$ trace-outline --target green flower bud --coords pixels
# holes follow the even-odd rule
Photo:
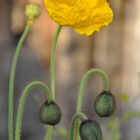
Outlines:
[[[30,3],[32,4],[27,4],[25,8],[25,14],[27,18],[27,20],[29,23],[30,21],[32,25],[33,20],[39,16],[41,12],[41,9],[39,5],[34,3]]]
[[[103,91],[102,93],[97,96],[95,102],[94,107],[97,114],[101,117],[107,117],[111,116],[114,112],[116,108],[116,102],[114,97],[110,92],[108,93],[107,91]]]
[[[42,123],[51,125],[55,125],[59,123],[61,119],[61,111],[58,105],[52,101],[50,102],[49,103],[48,101],[44,103],[41,108],[39,116]]]
[[[81,140],[102,140],[102,132],[100,127],[98,123],[92,120],[86,120],[82,122],[80,126],[80,134]]]

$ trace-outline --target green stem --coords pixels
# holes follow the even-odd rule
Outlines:
[[[8,134],[9,140],[13,140],[13,136],[14,138],[13,133],[14,133],[13,128],[13,119],[14,115],[13,117],[14,105],[13,101],[14,99],[14,84],[15,78],[16,68],[18,60],[21,50],[23,46],[23,44],[30,30],[31,26],[32,25],[26,25],[25,29],[18,43],[15,54],[14,55],[11,68],[9,83],[9,98],[8,113]]]
[[[38,81],[33,81],[35,82],[30,83],[24,90],[21,96],[19,103],[17,114],[16,126],[15,135],[15,140],[20,140],[20,136],[21,132],[22,122],[24,107],[27,97],[31,91],[32,90],[35,88],[38,88],[43,90],[47,97],[48,101],[51,101],[52,100],[51,93],[47,85],[43,83]]]
[[[104,89],[105,91],[109,91],[109,79],[105,72],[99,69],[92,69],[88,71],[83,77],[81,81],[79,91],[77,103],[77,112],[81,112],[82,110],[82,106],[84,94],[84,91],[86,87],[88,79],[93,75],[97,75],[96,74],[100,75],[104,82]]]
[[[55,61],[56,57],[55,59],[56,55],[56,51],[57,43],[60,32],[62,28],[63,27],[59,25],[56,32],[53,42],[53,45],[51,49],[51,53],[50,64],[50,75],[51,79],[50,77],[51,81],[51,96],[54,101],[55,99]],[[53,127],[52,126],[48,126],[47,132],[45,136],[44,140],[51,140],[52,138]]]
[[[49,125],[47,129],[47,130],[44,140],[51,140],[52,138],[53,126],[51,126]]]
[[[51,96],[54,101],[55,99],[55,61],[56,57],[55,59],[56,55],[56,51],[57,43],[60,32],[62,28],[63,27],[59,25],[56,32],[53,42],[53,45],[51,49],[51,53],[50,64],[50,75],[51,79],[50,77],[51,81]],[[52,126],[48,126],[47,132],[45,136],[44,140],[51,140],[52,138],[53,127]]]
[[[97,75],[96,74],[100,75],[104,82],[104,89],[105,91],[109,91],[109,79],[105,72],[99,69],[91,69],[93,70],[89,70],[84,76],[81,81],[79,91],[77,103],[77,108],[76,112],[81,112],[82,110],[82,106],[84,94],[84,91],[87,84],[88,79],[93,75]],[[80,140],[79,133],[79,125],[81,124],[77,123],[76,126],[76,140]]]
[[[82,120],[87,120],[87,119],[86,115],[81,112],[76,113],[73,117],[71,122],[70,131],[69,140],[74,140],[74,131],[77,125],[76,126],[77,123],[78,121],[79,123],[79,119],[80,120],[84,121]],[[78,130],[79,132],[79,129]],[[77,132],[76,131],[76,133],[77,133]]]
[[[51,83],[51,87],[52,97],[54,101],[55,99],[55,58],[57,43],[60,31],[61,31],[62,26],[59,25],[56,32],[54,39],[52,49],[51,47],[51,52],[50,65],[50,69]]]

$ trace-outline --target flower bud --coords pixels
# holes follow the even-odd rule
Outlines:
[[[108,117],[112,115],[116,108],[116,102],[114,97],[110,92],[104,91],[102,93],[97,96],[95,102],[94,107],[97,114],[101,117]]]
[[[39,116],[42,123],[51,125],[55,125],[59,123],[61,119],[61,111],[58,105],[52,101],[50,102],[49,103],[48,101],[44,103],[41,108]]]
[[[98,123],[92,120],[86,120],[82,122],[80,126],[80,134],[81,140],[102,140],[102,134],[101,129]]]
[[[34,3],[30,3],[32,4],[27,4],[25,8],[25,14],[27,18],[28,23],[29,22],[33,22],[33,20],[39,16],[41,12],[41,9],[39,5]]]

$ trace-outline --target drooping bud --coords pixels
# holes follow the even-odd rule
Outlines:
[[[102,93],[97,96],[95,102],[94,107],[97,114],[101,117],[107,117],[111,116],[114,112],[116,108],[116,102],[114,97],[110,92],[104,91]]]
[[[41,108],[39,116],[42,123],[50,125],[55,125],[59,123],[61,119],[61,111],[58,105],[52,101],[50,102],[49,103],[48,101],[44,103]]]
[[[80,134],[81,140],[102,140],[102,132],[100,127],[98,123],[92,120],[86,120],[82,122],[80,126]]]

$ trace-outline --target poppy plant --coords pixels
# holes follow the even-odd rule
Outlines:
[[[62,26],[69,26],[75,29],[78,33],[83,34],[90,35],[96,31],[99,31],[102,26],[106,26],[110,23],[112,22],[113,16],[113,12],[108,3],[106,0],[44,0],[45,5],[46,9],[47,10],[49,15],[54,21]]]
[[[53,130],[54,126],[58,124],[61,120],[61,108],[57,104],[55,100],[56,90],[56,70],[55,66],[56,54],[56,50],[58,38],[59,37],[62,26],[70,26],[74,29],[81,34],[89,35],[97,31],[103,26],[107,25],[111,22],[113,17],[113,13],[106,0],[48,0],[44,0],[46,8],[51,18],[59,24],[58,28],[57,28],[53,43],[51,50],[50,63],[50,82],[51,80],[49,87],[47,84],[40,81],[34,81],[28,84],[24,89],[20,97],[16,117],[16,122],[14,122],[15,113],[14,112],[14,97],[16,73],[17,64],[26,38],[27,37],[36,18],[40,15],[41,11],[41,7],[35,3],[27,4],[25,8],[26,21],[26,25],[23,34],[22,34],[15,51],[12,62],[9,81],[8,117],[8,140],[21,140],[22,120],[23,120],[24,106],[29,95],[34,88],[38,88],[46,95],[45,102],[41,107],[39,115],[40,120],[43,124],[48,125],[46,134],[44,140],[52,140],[53,136]],[[76,108],[76,112],[73,116],[71,123],[70,131],[69,140],[75,140],[73,139],[80,140],[96,140],[102,140],[102,134],[101,129],[97,122],[89,119],[87,117],[82,111],[82,107],[84,98],[84,91],[87,84],[88,79],[93,75],[99,75],[103,79],[104,85],[103,93],[98,96],[95,101],[95,110],[98,115],[102,117],[108,117],[113,114],[116,107],[115,97],[110,93],[109,79],[105,72],[99,69],[94,68],[86,72],[81,81],[80,84]]]

